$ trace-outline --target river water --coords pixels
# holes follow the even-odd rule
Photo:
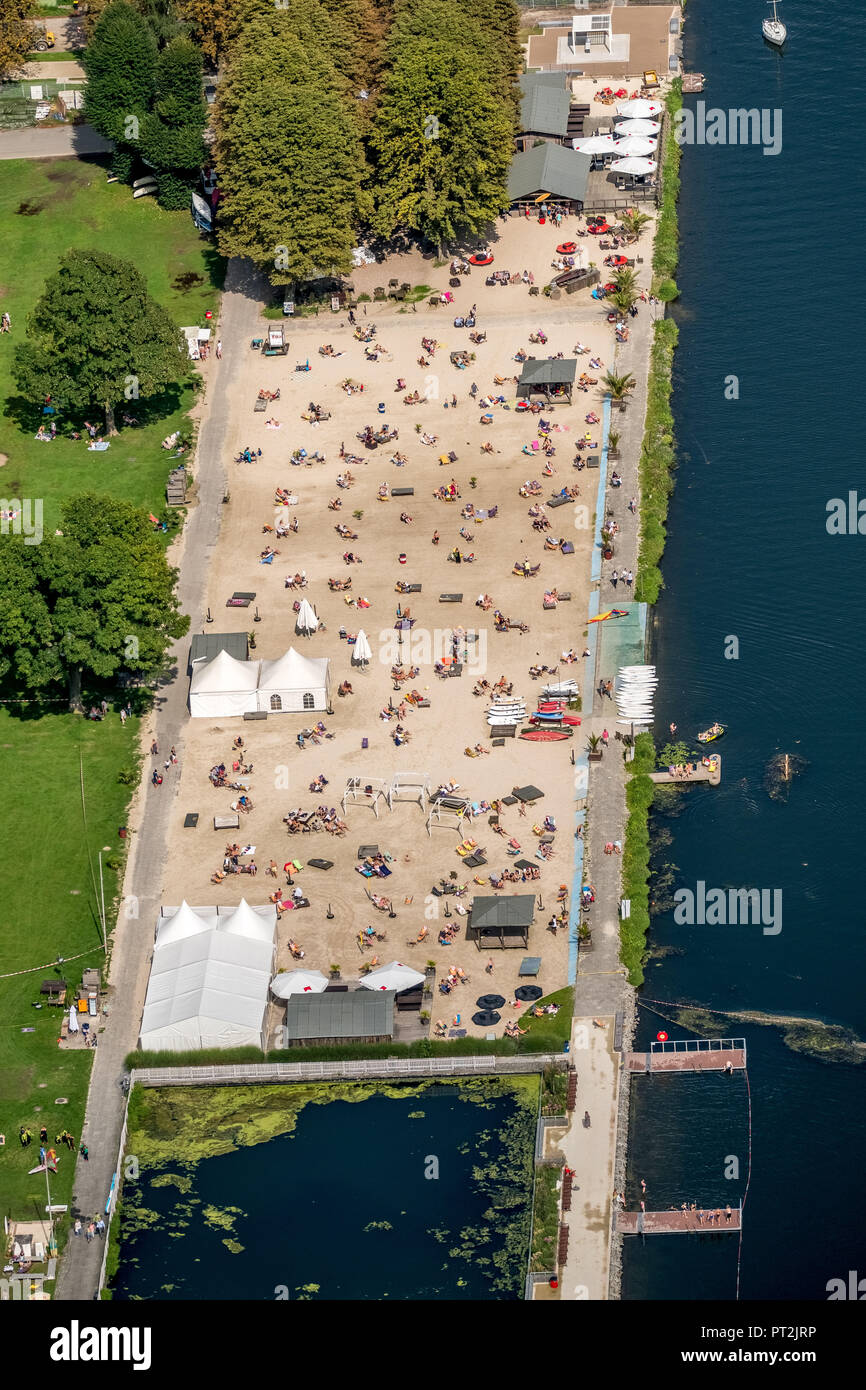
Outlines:
[[[716,719],[725,724],[722,786],[688,790],[682,814],[662,821],[674,838],[663,856],[677,866],[673,886],[782,890],[782,930],[774,934],[760,925],[680,926],[669,912],[655,918],[651,940],[683,951],[648,966],[644,998],[694,1001],[719,1010],[756,1009],[843,1024],[866,1037],[863,978],[866,962],[860,829],[866,761],[859,727],[866,679],[861,592],[866,536],[827,534],[827,503],[866,486],[859,432],[863,323],[852,282],[866,201],[861,165],[845,148],[861,138],[862,97],[845,58],[865,51],[866,10],[853,4],[823,8],[789,0],[782,7],[789,35],[783,54],[763,43],[759,0],[692,0],[688,7],[685,68],[707,74],[706,108],[765,108],[782,111],[782,150],[774,157],[751,145],[686,146],[683,151],[674,407],[680,463],[663,566],[666,589],[656,611],[654,654],[660,673],[656,742],[665,742],[670,720],[687,739]],[[866,1068],[820,1063],[788,1050],[778,1030],[737,1024],[729,1031],[748,1040],[748,1077],[638,1079],[633,1089],[629,1205],[636,1205],[645,1178],[648,1209],[688,1201],[737,1205],[749,1174],[748,1087],[752,1104],[751,1171],[742,1239],[740,1296],[744,1299],[826,1298],[826,1282],[864,1265],[863,1163]],[[733,1298],[737,1287],[738,1239],[670,1236],[626,1242],[623,1290],[625,1298]],[[796,754],[807,763],[783,801],[769,798],[765,767],[776,752]],[[638,1046],[666,1025],[642,1008]]]

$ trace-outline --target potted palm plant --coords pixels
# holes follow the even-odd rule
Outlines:
[[[628,393],[635,388],[636,382],[634,377],[630,372],[621,375],[608,371],[602,379],[602,384],[613,402],[621,410],[625,408]]]
[[[602,760],[603,754],[602,740],[599,734],[594,733],[589,735],[587,740],[588,756],[588,761],[599,762]]]
[[[620,433],[615,430],[610,430],[608,437],[608,453],[610,457],[619,457],[619,451]]]
[[[591,930],[588,924],[582,923],[578,930],[578,936],[579,946],[584,949],[590,949],[592,945],[592,935]]]
[[[609,529],[603,528],[601,532],[601,537],[602,553],[603,559],[608,560],[612,559],[614,555],[613,536]]]
[[[329,975],[332,980],[337,980],[341,978],[341,965],[337,963],[329,965]]]

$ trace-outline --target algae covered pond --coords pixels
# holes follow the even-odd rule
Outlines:
[[[119,1263],[110,1284],[115,1299],[295,1300],[300,1299],[505,1299],[522,1297],[530,1230],[534,1140],[538,1098],[537,1076],[396,1085],[358,1082],[303,1086],[137,1089],[132,1097],[120,1214],[113,1233],[119,1244]]]

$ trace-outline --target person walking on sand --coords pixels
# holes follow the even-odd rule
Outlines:
[[[488,975],[492,975],[494,971],[494,962],[492,958],[489,958],[487,963],[485,967],[485,971]]]
[[[222,358],[222,344],[221,340],[218,340],[216,346],[216,356],[218,360]]]
[[[626,573],[625,580],[627,587],[631,588],[633,583],[633,572],[629,569]]]
[[[85,1144],[81,1144],[80,1149],[80,1153],[82,1158],[85,1162],[89,1161],[89,1147]]]
[[[619,573],[617,569],[614,569],[610,577],[610,581],[612,586],[616,589],[619,577]]]
[[[157,740],[153,739],[151,746],[151,756],[158,756],[159,751],[158,746]]]
[[[606,749],[609,745],[609,731],[605,728],[602,732],[601,736],[602,744]]]
[[[633,496],[630,500],[628,504],[628,510],[634,515],[637,509],[637,498]]]
[[[605,684],[604,690],[607,697],[612,700],[613,681],[610,678]]]

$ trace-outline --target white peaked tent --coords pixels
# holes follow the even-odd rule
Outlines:
[[[193,674],[190,686],[190,712],[193,717],[222,717],[252,712],[257,708],[256,697],[260,665],[258,661],[240,662],[223,649],[209,662],[199,667]]]
[[[262,711],[271,713],[329,709],[329,662],[327,658],[309,658],[290,648],[284,655],[274,660],[241,662],[223,650],[209,662],[194,671],[190,686],[190,712],[193,717],[227,717]]]
[[[174,1051],[246,1045],[265,1047],[268,994],[275,954],[276,911],[272,905],[255,909],[242,900],[236,909],[192,908],[185,902],[175,910],[165,910],[159,919],[140,1033],[141,1049]]]
[[[319,621],[313,608],[307,599],[303,599],[300,603],[299,610],[296,617],[296,632],[308,635],[316,631],[319,625]]]
[[[352,652],[351,659],[353,665],[367,665],[371,661],[372,655],[370,644],[368,638],[363,630],[359,630],[356,637]]]
[[[362,987],[375,990],[393,990],[399,993],[424,983],[424,975],[404,964],[396,961],[392,962],[368,973],[360,982]]]
[[[273,661],[262,661],[257,694],[257,707],[260,711],[275,712],[298,712],[306,710],[326,711],[329,705],[329,662],[327,658],[310,658],[290,648],[283,656]]]

